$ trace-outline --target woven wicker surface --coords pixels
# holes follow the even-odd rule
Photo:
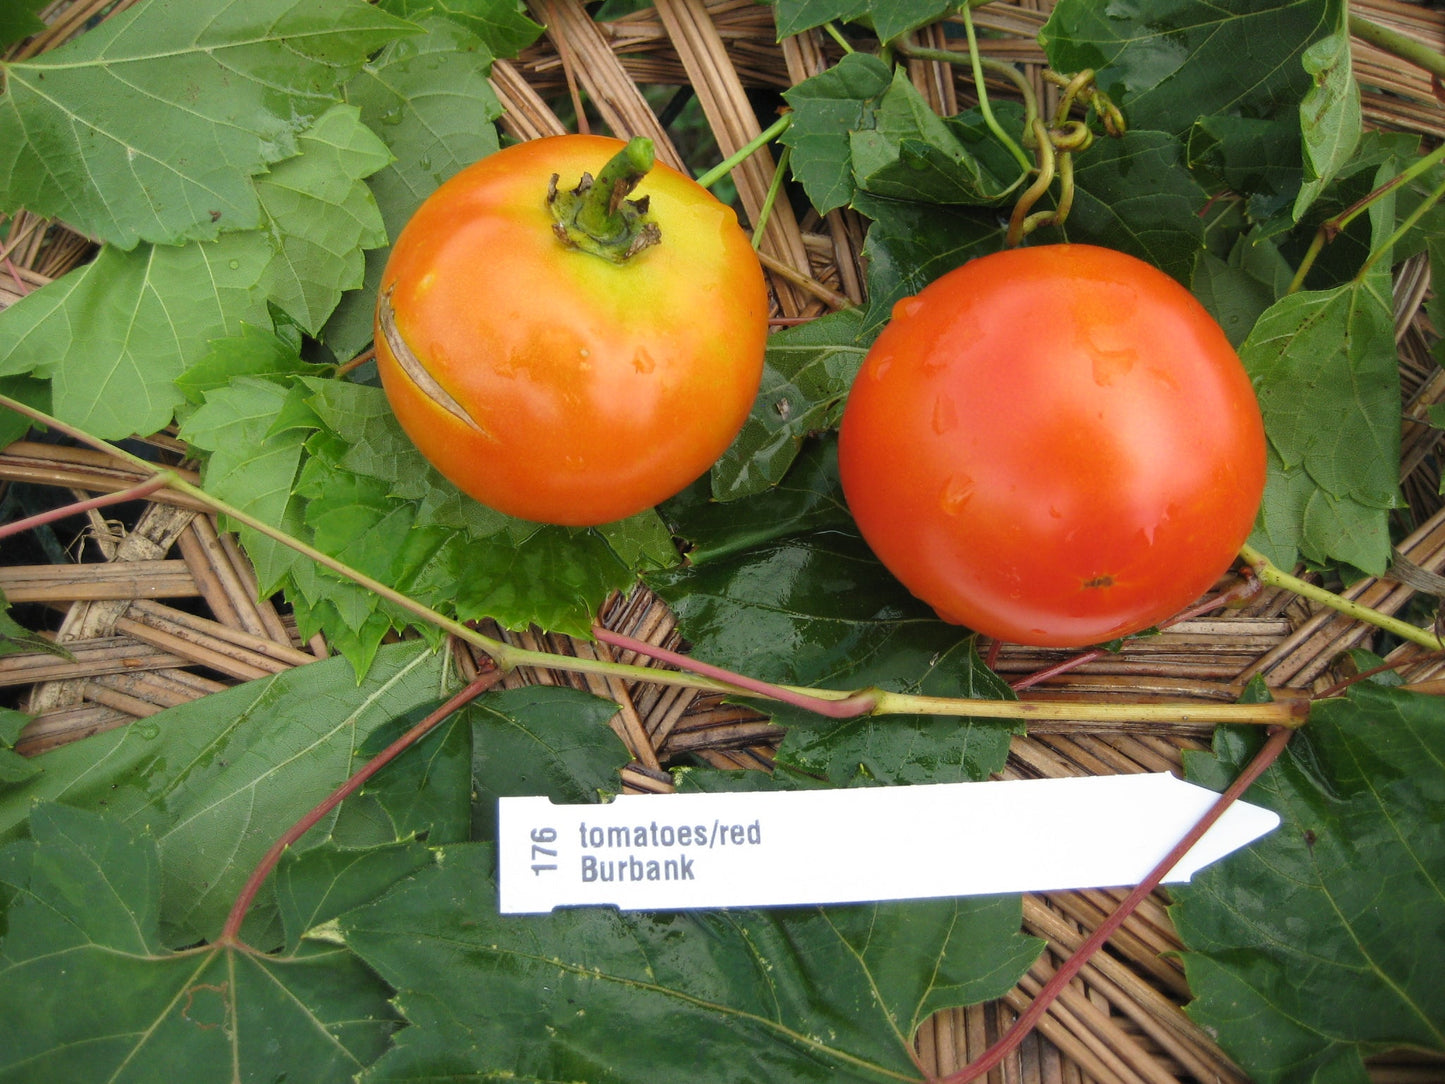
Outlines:
[[[0,657],[6,700],[37,716],[18,747],[29,755],[327,655],[324,642],[301,643],[280,599],[260,600],[247,559],[208,514],[167,500],[113,508],[59,525],[52,550],[7,548],[0,584],[10,603],[54,615],[47,625],[71,656],[36,653]],[[495,64],[492,82],[507,110],[501,124],[520,139],[569,130],[557,113],[583,117],[585,125],[653,137],[662,161],[684,160],[644,88],[692,86],[720,154],[728,155],[761,131],[753,92],[782,89],[833,64],[837,48],[820,32],[776,42],[769,8],[746,0],[667,0],[611,23],[595,23],[578,0],[533,0],[529,7],[547,35],[515,61]],[[991,1079],[1035,1081],[1243,1081],[1243,1074],[1180,1010],[1188,995],[1162,898],[1143,906],[1050,1011],[1037,1032]],[[1342,651],[1372,644],[1369,628],[1268,590],[1226,616],[1200,616],[1134,646],[1030,686],[1033,696],[1232,699],[1249,677],[1320,691],[1338,679]],[[612,698],[622,707],[613,724],[635,754],[623,783],[635,791],[669,790],[668,764],[687,754],[725,766],[766,767],[779,730],[748,710],[674,689],[549,672],[512,674],[509,682],[573,683]],[[1434,455],[1440,434],[1423,423],[1426,408],[1445,399],[1445,378],[1428,350],[1437,337],[1421,310],[1429,288],[1427,263],[1404,266],[1396,282],[1397,326],[1404,391],[1404,487],[1414,521],[1400,553],[1424,570],[1445,571],[1445,516]],[[844,211],[798,218],[783,200],[768,221],[761,247],[780,317],[809,318],[862,299],[861,222]],[[1074,891],[1025,898],[1025,925],[1051,948],[1010,995],[993,1004],[938,1015],[919,1034],[922,1062],[936,1072],[950,1071],[985,1049],[1122,894]],[[1207,727],[1142,725],[1109,731],[1065,720],[1016,739],[1006,774],[1018,778],[1178,769],[1182,749],[1207,744]],[[47,443],[20,442],[0,452],[0,482],[52,488],[57,499],[123,489],[138,478],[98,453]],[[1428,76],[1356,41],[1356,65],[1370,122],[1445,137],[1445,117]],[[22,213],[11,225],[0,282],[0,308],[77,265],[92,252],[86,239]],[[990,54],[1025,67],[1046,102],[1052,88],[1037,77],[1043,57],[1035,37],[1047,14],[1048,1],[988,4],[975,15]],[[608,626],[653,643],[678,647],[674,620],[664,606],[641,590],[609,601],[601,616]],[[1381,23],[1445,49],[1445,11],[1385,0],[1356,5]],[[946,66],[913,62],[913,80],[941,112],[968,104],[970,91]],[[755,219],[773,180],[774,160],[765,150],[734,173],[742,214]],[[1400,611],[1415,597],[1412,587],[1367,579],[1349,592],[1385,612]],[[106,4],[91,0],[72,4],[27,52],[60,43]],[[993,660],[1006,679],[1036,674],[1059,655],[1009,646]],[[1445,1080],[1439,1064],[1382,1059],[1371,1066],[1380,1081]],[[569,655],[611,651],[605,645],[491,629],[490,634]],[[1437,679],[1442,663],[1423,659],[1402,670],[1412,683]],[[184,448],[164,434],[149,439],[171,461],[182,465]]]

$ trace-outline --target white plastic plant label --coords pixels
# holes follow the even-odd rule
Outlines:
[[[626,911],[831,904],[1134,885],[1145,878],[1217,800],[1218,794],[1165,773],[1135,775],[783,792],[622,796],[606,804],[558,805],[543,797],[512,797],[499,800],[498,869],[502,914],[546,913],[559,906],[610,905]],[[1198,870],[1276,828],[1280,818],[1270,810],[1236,801],[1170,872],[1165,882],[1186,881]]]

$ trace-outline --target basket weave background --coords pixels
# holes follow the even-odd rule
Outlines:
[[[17,748],[30,755],[328,654],[324,641],[300,642],[282,599],[260,599],[246,558],[207,514],[165,496],[67,522],[26,549],[9,546],[0,565],[0,590],[70,651],[70,660],[41,652],[0,657],[0,680],[8,702],[36,716]],[[507,110],[501,124],[509,136],[524,139],[586,126],[654,138],[660,159],[687,168],[664,116],[679,87],[690,87],[718,149],[687,147],[686,154],[728,155],[761,131],[778,92],[834,63],[838,49],[823,33],[807,33],[776,43],[771,9],[748,0],[657,0],[654,8],[607,23],[596,22],[578,0],[531,0],[531,13],[548,33],[519,59],[494,65],[492,82]],[[1246,1081],[1244,1075],[1180,1009],[1188,997],[1163,896],[1141,909],[1056,1004],[1026,1046],[990,1076],[994,1081]],[[1258,674],[1271,684],[1323,689],[1339,678],[1343,651],[1374,644],[1370,629],[1268,590],[1226,616],[1199,618],[1031,688],[1033,696],[1233,699],[1241,683]],[[723,766],[766,767],[780,732],[766,720],[711,696],[532,671],[509,682],[577,683],[622,705],[614,725],[635,754],[623,784],[633,790],[669,790],[668,763],[693,755]],[[1426,408],[1445,399],[1445,378],[1429,351],[1438,336],[1423,314],[1429,265],[1420,259],[1403,266],[1396,281],[1396,326],[1404,391],[1403,482],[1412,520],[1400,551],[1414,566],[1445,571],[1445,521],[1435,449],[1440,434],[1423,423]],[[1051,948],[1011,994],[996,1003],[937,1015],[918,1036],[924,1066],[946,1073],[978,1055],[1123,894],[1097,890],[1030,896],[1024,900],[1025,927]],[[769,219],[761,246],[780,317],[807,318],[862,300],[860,258],[863,224],[847,210],[798,218],[784,199]],[[1111,730],[1064,722],[1037,726],[1014,742],[1006,776],[1025,777],[1177,770],[1182,749],[1208,744],[1208,727],[1142,725]],[[23,441],[0,452],[6,514],[17,482],[54,490],[55,501],[122,489],[139,479],[97,452]],[[1445,139],[1445,113],[1429,76],[1356,41],[1355,60],[1369,122]],[[62,227],[21,213],[13,219],[0,273],[0,308],[89,258],[93,246]],[[974,14],[986,52],[1024,68],[1046,103],[1054,89],[1037,76],[1044,57],[1036,39],[1050,1],[987,4]],[[674,622],[666,608],[641,589],[604,607],[605,624],[652,642],[678,646]],[[1445,12],[1389,0],[1354,5],[1373,20],[1445,50]],[[968,106],[972,89],[946,65],[912,61],[912,79],[941,113]],[[764,150],[734,172],[741,214],[754,221],[773,179],[774,159]],[[26,56],[63,42],[109,5],[101,0],[78,0],[53,15],[52,30],[20,46]],[[1371,1062],[1371,1075],[1380,1082],[1445,1080],[1445,1063],[1389,1055]],[[1359,582],[1348,593],[1387,613],[1401,611],[1416,598],[1416,589],[1384,579]],[[996,667],[1007,678],[1035,673],[1058,654],[1004,646]],[[607,647],[554,636],[489,629],[493,635],[565,653],[607,652]],[[1430,689],[1443,664],[1424,659],[1403,669],[1405,679]],[[171,462],[182,463],[184,447],[164,433],[148,438]],[[941,26],[919,32],[919,45],[946,46]]]

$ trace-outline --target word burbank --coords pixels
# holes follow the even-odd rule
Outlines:
[[[582,882],[695,880],[693,856],[685,851],[675,857],[654,857],[655,850],[674,850],[687,847],[691,851],[761,845],[762,837],[760,820],[747,824],[726,823],[716,819],[712,824],[676,825],[652,823],[646,825],[618,826],[579,825]],[[615,852],[624,848],[631,853],[615,857],[605,857],[588,851]]]

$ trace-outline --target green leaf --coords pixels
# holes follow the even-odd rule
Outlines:
[[[972,648],[972,633],[940,621],[884,570],[852,529],[833,529],[779,539],[688,569],[649,577],[648,582],[678,615],[680,629],[699,659],[769,681],[849,690],[876,686],[902,692],[998,698],[1011,697],[1007,687],[983,667]],[[939,717],[869,718],[837,722],[778,707],[774,715],[792,724],[778,759],[840,785],[865,780],[899,783],[983,778],[1004,765],[1011,729],[1008,725]]]
[[[755,404],[737,438],[711,470],[711,491],[718,500],[729,501],[764,491],[780,482],[810,434],[836,427],[841,416],[842,406],[872,339],[862,330],[863,311],[850,308],[777,333],[769,337],[759,392]]]
[[[338,916],[375,898],[383,888],[434,862],[433,849],[413,840],[404,839],[368,847],[346,848],[320,846],[301,852],[288,850],[277,865],[275,893],[284,935],[282,953],[295,954],[307,936],[321,934],[324,927]]]
[[[306,431],[292,428],[275,431],[276,418],[284,412],[293,393],[284,385],[263,376],[242,375],[239,371],[226,383],[206,391],[204,403],[192,413],[179,433],[191,445],[212,451],[202,472],[205,491],[243,512],[277,525],[288,522],[294,486],[302,459]],[[261,583],[268,589],[274,585],[275,572],[268,572]],[[264,364],[276,356],[261,352],[259,360]],[[270,344],[258,339],[260,350],[265,351]]]
[[[1187,142],[1190,165],[1203,178],[1214,182],[1213,187],[1244,195],[1247,217],[1254,222],[1277,224],[1282,229],[1291,225],[1280,213],[1298,196],[1304,172],[1298,145],[1299,118],[1284,116],[1268,118],[1227,115],[1202,116],[1191,131]]]
[[[250,178],[297,151],[296,135],[329,106],[337,85],[357,69],[365,57],[410,27],[362,0],[155,0],[111,17],[66,46],[4,67],[6,91],[0,108],[0,206],[53,216],[126,250],[142,241],[165,243],[214,238],[221,230],[254,228],[261,224],[260,204]]]
[[[391,155],[378,138],[361,121],[359,111],[351,106],[335,106],[298,137],[298,155],[279,164],[255,183],[267,219],[277,233],[276,250],[265,280],[267,296],[305,331],[316,335],[339,302],[343,292],[363,285],[363,250],[379,248],[388,238],[372,195],[362,180],[388,164]]]
[[[674,530],[685,543],[688,563],[694,566],[751,549],[758,544],[822,528],[851,526],[852,522],[838,486],[836,438],[821,436],[805,441],[782,479],[770,488],[747,498],[724,502],[712,499],[706,485],[693,486],[665,507]]]
[[[1204,230],[1198,213],[1208,197],[1185,165],[1183,147],[1177,139],[1163,132],[1132,130],[1119,138],[1099,139],[1077,157],[1075,180],[1077,195],[1063,229],[1069,240],[1090,242],[1123,251],[1149,262],[1182,282],[1189,283],[1198,254],[1203,248]]]
[[[1276,247],[1249,233],[1237,238],[1227,257],[1221,258],[1208,251],[1202,253],[1191,284],[1192,291],[1224,330],[1232,345],[1238,348],[1263,313],[1287,292],[1294,271]]]
[[[1364,1084],[1369,1078],[1361,1059],[1371,1053],[1405,1046],[1445,1053],[1445,988],[1437,979],[1445,963],[1445,941],[1431,934],[1445,923],[1445,825],[1438,813],[1445,801],[1445,718],[1438,698],[1368,684],[1355,686],[1346,699],[1324,701],[1246,799],[1278,811],[1282,827],[1228,861],[1209,868],[1176,890],[1172,916],[1186,948],[1183,961],[1195,999],[1186,1009],[1262,1084],[1322,1081]],[[1233,776],[1256,743],[1226,731],[1216,739],[1216,762],[1199,753],[1188,757],[1189,773],[1216,788]]]
[[[375,903],[343,916],[338,925],[345,942],[397,989],[397,1002],[411,1024],[363,1079],[369,1083],[433,1078],[622,1081],[691,1079],[702,1083],[744,1080],[873,1081],[917,1078],[909,1052],[913,1031],[936,1009],[994,998],[1009,988],[1038,952],[1038,943],[1021,936],[1018,900],[937,901],[842,908],[634,915],[599,909],[568,910],[523,920],[495,915],[491,847],[474,844],[445,848],[436,866],[423,871]]]
[[[33,375],[51,378],[54,414],[99,437],[116,438],[157,431],[169,423],[182,397],[174,381],[209,340],[236,333],[243,323],[269,323],[262,282],[272,259],[271,244],[261,231],[226,234],[216,241],[173,247],[142,246],[129,252],[107,245],[91,263],[30,294],[0,313],[0,373]]]
[[[495,151],[500,146],[494,122],[503,109],[487,78],[494,55],[467,25],[473,20],[427,13],[427,3],[395,4],[425,32],[393,41],[344,86],[347,100],[361,109],[363,121],[380,136],[394,158],[390,164],[369,179],[389,237],[394,240],[424,198],[463,167]],[[372,342],[374,302],[388,250],[368,252],[364,288],[347,295],[321,335],[336,356],[352,357]]]
[[[462,711],[441,723],[380,771],[343,805],[331,836],[338,845],[357,847],[423,838],[431,846],[470,839],[472,815],[472,730]],[[372,732],[357,754],[365,761],[379,754],[430,713],[430,705],[422,705]]]
[[[432,12],[464,28],[481,41],[489,52],[496,57],[514,57],[541,35],[543,28],[529,18],[519,0],[383,0],[381,6],[396,15],[419,23],[427,21],[427,13]]]
[[[209,393],[222,391],[235,379],[254,376],[285,379],[294,375],[312,372],[315,367],[300,358],[300,336],[244,324],[236,335],[210,341],[205,354],[176,379],[177,387],[191,403],[201,404]]]
[[[53,413],[49,382],[25,375],[15,376],[0,376],[0,393],[45,413]],[[18,440],[23,439],[35,425],[29,418],[7,408],[0,407],[0,449]]]
[[[49,0],[13,0],[10,4],[0,10],[0,46],[5,46],[22,40],[45,29],[47,24],[38,17],[38,12],[48,6]]]
[[[465,713],[473,731],[473,780],[483,798],[473,806],[473,839],[495,839],[497,797],[544,795],[559,803],[588,803],[619,790],[619,772],[631,759],[631,753],[607,723],[619,712],[617,703],[572,689],[533,686],[498,692],[473,703]]]
[[[360,247],[384,241],[369,193],[360,178],[386,160],[384,152],[350,107],[334,107],[299,137],[300,154],[283,163],[257,185],[270,228],[224,234],[219,240],[175,246],[141,246],[128,252],[107,245],[93,262],[28,296],[0,314],[0,373],[30,373],[53,380],[53,407],[58,417],[98,436],[113,438],[157,431],[167,425],[184,397],[176,380],[215,340],[241,334],[244,325],[270,326],[269,300],[277,302],[308,331],[328,316],[344,289],[360,284]]]
[[[31,717],[11,708],[0,708],[0,790],[31,778],[42,769],[34,759],[24,757],[14,751],[13,747],[27,724],[31,721]],[[7,615],[3,615],[3,622],[13,624]]]
[[[912,82],[904,68],[895,69],[891,83],[879,102],[870,127],[850,132],[849,146],[853,173],[858,187],[876,197],[940,204],[987,205],[999,202],[1012,190],[1020,176],[1019,165],[1006,155],[994,167],[977,156],[996,146],[995,137],[985,127],[957,118],[941,119]],[[1000,110],[1000,117],[1013,120],[1016,110]]]
[[[149,825],[160,848],[164,906],[160,919],[168,944],[187,944],[216,935],[239,888],[263,853],[281,833],[357,769],[356,750],[373,730],[425,703],[434,703],[446,692],[442,658],[414,642],[381,650],[370,673],[361,682],[344,659],[322,661],[228,689],[153,716],[133,725],[76,742],[44,754],[42,774],[0,796],[0,839],[21,831],[34,798],[108,813],[134,830]],[[267,944],[267,924],[275,919],[267,887],[245,931],[256,943]]]
[[[1315,82],[1299,107],[1304,144],[1306,178],[1293,207],[1293,218],[1298,221],[1313,200],[1354,155],[1362,134],[1362,107],[1359,87],[1353,75],[1351,39],[1342,11],[1339,29],[1311,45],[1302,58],[1303,65]]]
[[[1380,574],[1390,559],[1383,528],[1387,511],[1398,504],[1399,436],[1399,380],[1388,279],[1373,275],[1364,282],[1324,291],[1301,291],[1283,298],[1264,313],[1239,351],[1255,383],[1273,453],[1265,517],[1280,517],[1284,507],[1295,507],[1302,517],[1295,531],[1300,549],[1318,557],[1343,558],[1362,570]],[[1354,536],[1372,540],[1372,552],[1342,543],[1339,526],[1343,517]],[[1318,501],[1297,471],[1324,495]],[[1360,528],[1366,519],[1379,525],[1365,533]],[[1293,495],[1282,506],[1278,498],[1282,491]],[[1277,539],[1284,536],[1277,523],[1271,532]]]
[[[142,1082],[167,1074],[179,1079],[210,1080],[223,1065],[238,1079],[298,1078],[321,1084],[346,1082],[384,1051],[398,1022],[382,982],[343,948],[307,945],[274,957],[235,947],[167,951],[161,932],[162,872],[157,844],[150,834],[92,812],[45,803],[31,814],[32,838],[0,849],[0,880],[12,890],[0,951],[0,1006],[8,1038],[0,1048],[0,1081],[95,1080]]]
[[[892,84],[892,73],[887,63],[867,53],[846,53],[835,66],[792,87],[782,95],[792,110],[793,122],[780,140],[791,149],[791,169],[815,208],[822,214],[845,205],[852,199],[855,186],[852,163],[851,133],[873,128],[881,100]]]
[[[972,209],[931,206],[902,201],[870,200],[864,212],[875,220],[868,230],[864,251],[867,274],[869,304],[860,334],[871,339],[883,328],[896,304],[914,295],[939,276],[977,256],[1002,249],[1005,229],[994,214],[984,214]]]
[[[1293,113],[1312,83],[1301,62],[1305,49],[1340,26],[1339,0],[1225,0],[1180,0],[1163,8],[1152,5],[1101,5],[1089,0],[1060,0],[1040,33],[1050,64],[1061,73],[1095,69],[1098,83],[1122,109],[1131,129],[1164,131],[1182,137],[1200,116],[1236,115],[1268,117],[1282,110]]]
[[[779,39],[831,21],[862,22],[872,27],[880,40],[885,43],[935,20],[955,6],[945,0],[775,0],[775,17]]]

